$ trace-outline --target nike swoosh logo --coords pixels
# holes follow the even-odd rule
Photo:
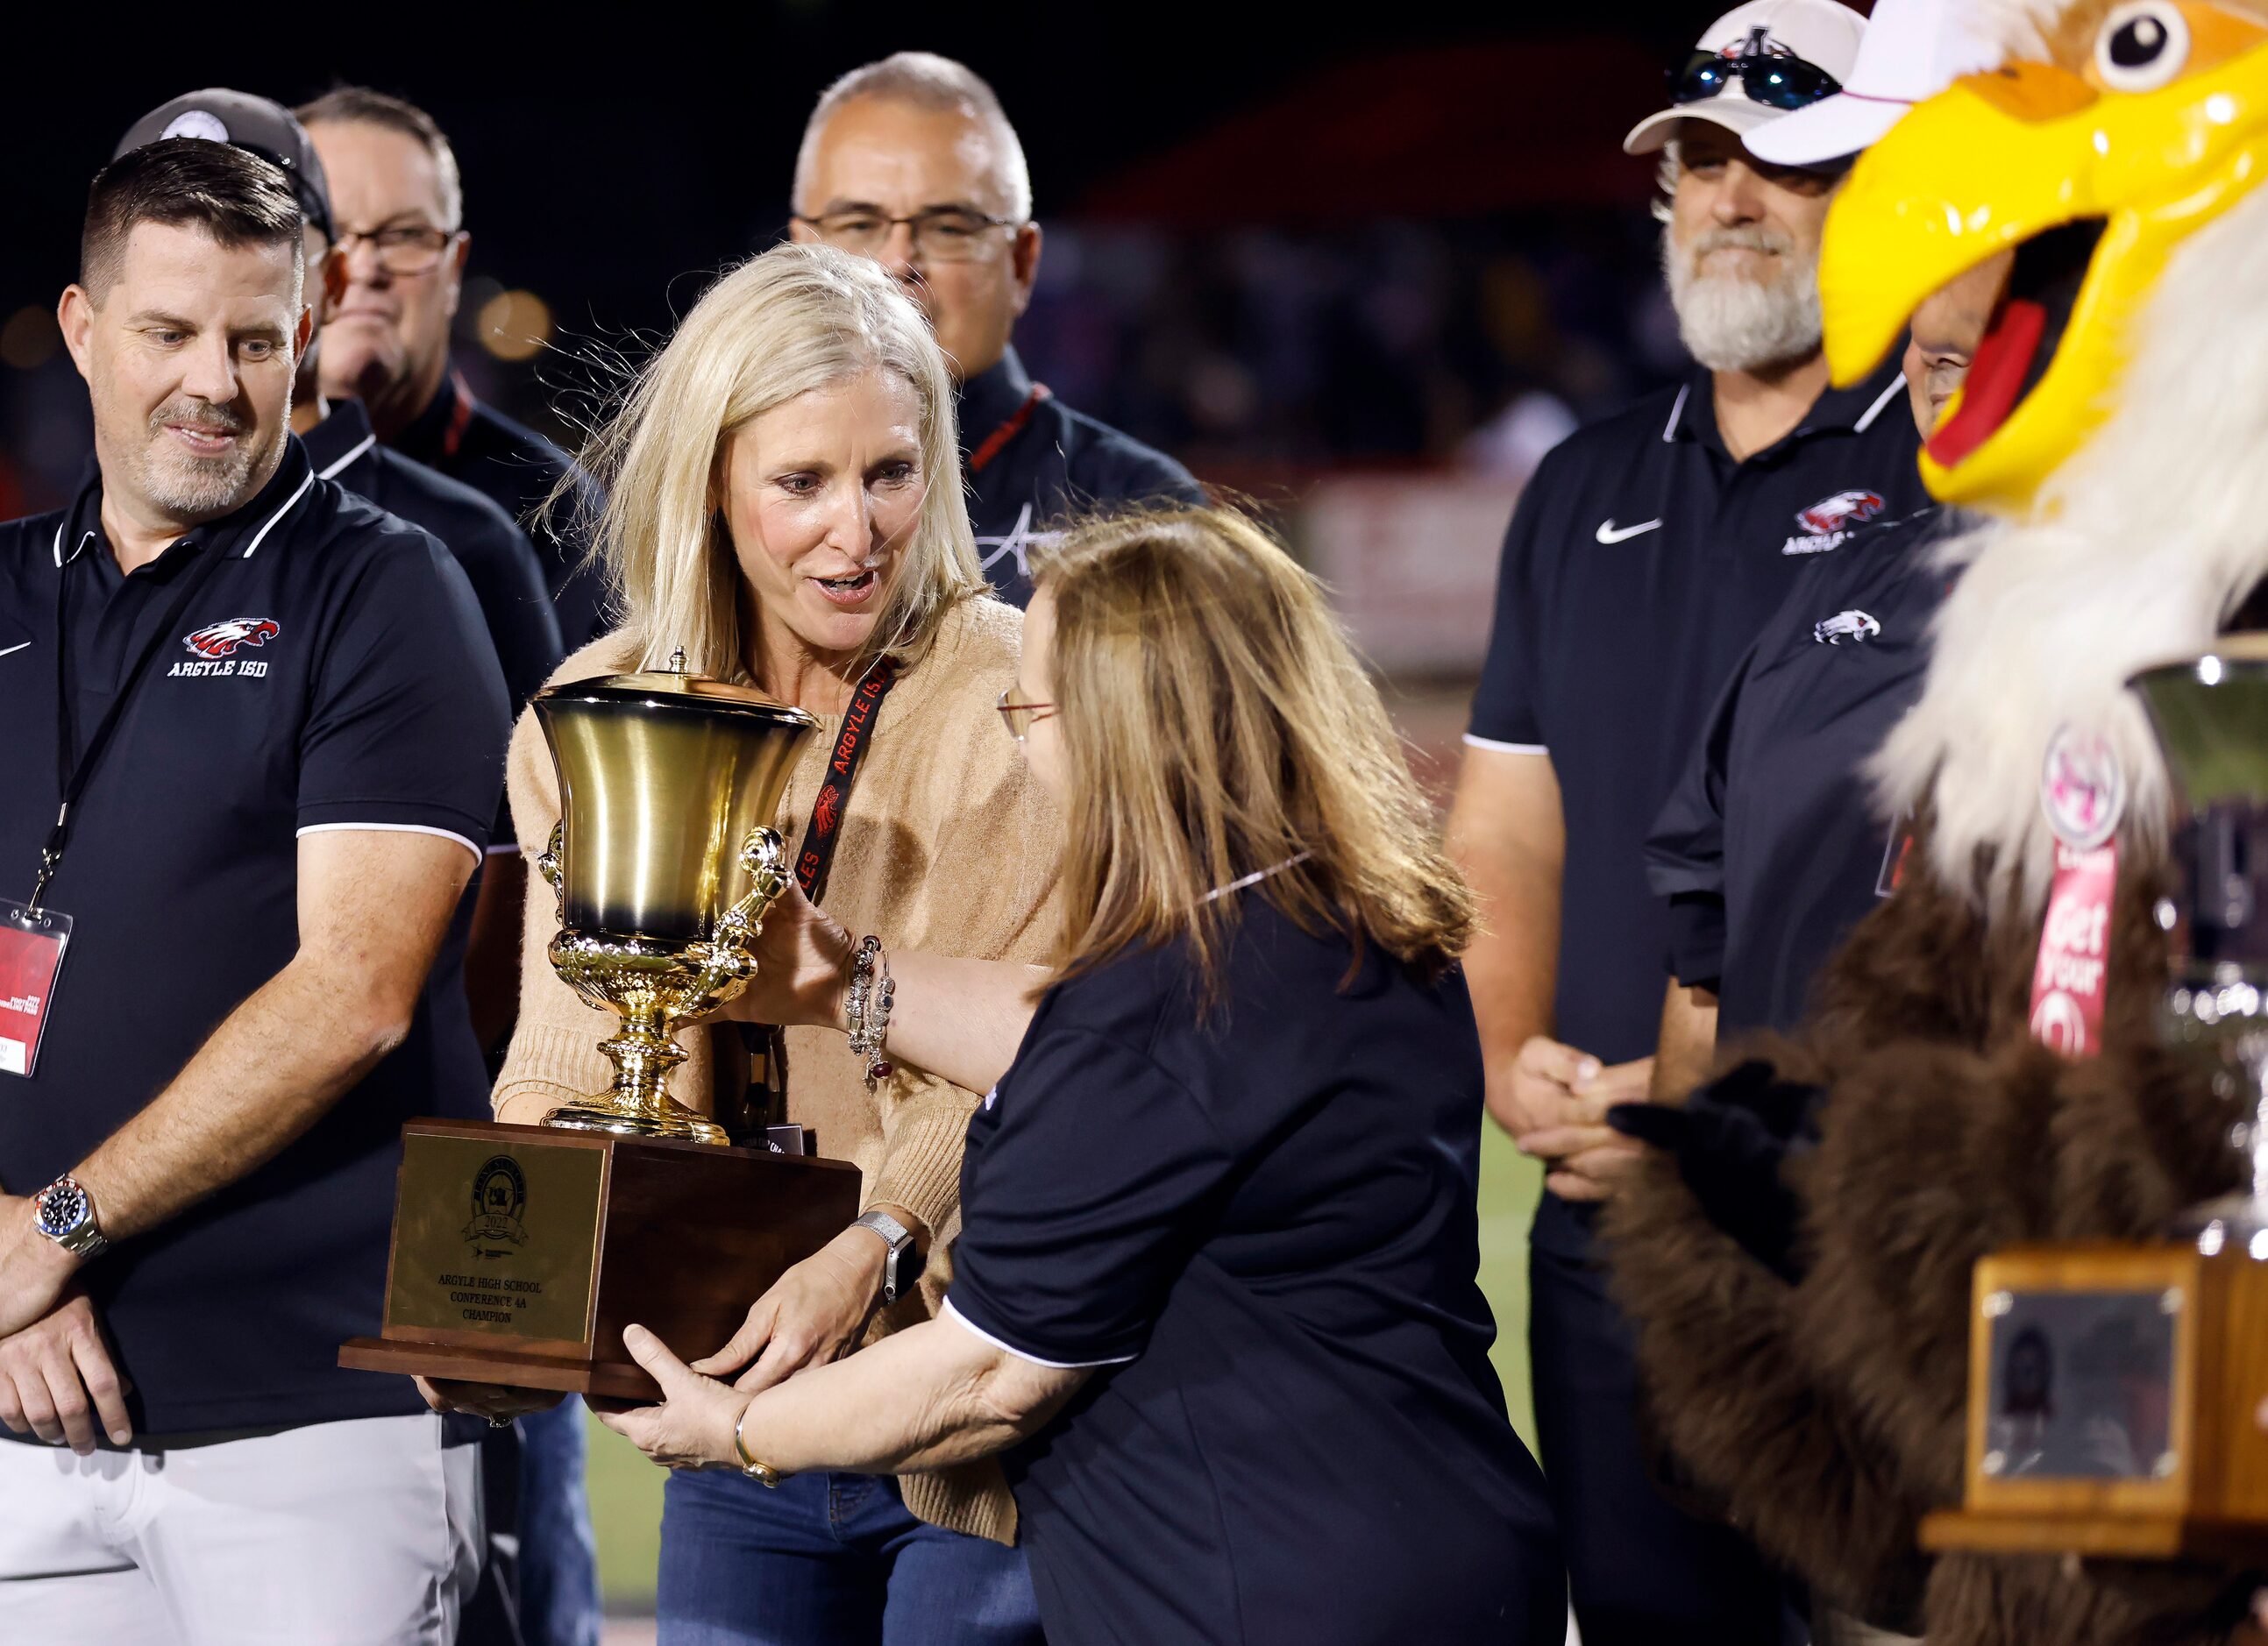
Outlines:
[[[12,653],[27,648],[32,643],[27,641],[0,649],[0,657],[4,657]]]
[[[1600,525],[1596,532],[1596,540],[1599,543],[1609,545],[1620,542],[1660,527],[1664,522],[1660,518],[1618,529],[1610,517]]]

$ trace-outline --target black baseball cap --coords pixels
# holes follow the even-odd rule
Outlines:
[[[142,146],[169,138],[193,138],[229,143],[269,161],[284,173],[309,224],[321,231],[328,239],[335,240],[326,176],[319,157],[305,129],[286,107],[268,99],[228,89],[212,88],[174,98],[147,114],[130,127],[114,151],[114,159]]]

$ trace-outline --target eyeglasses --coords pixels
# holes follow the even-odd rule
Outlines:
[[[1051,703],[1019,703],[1010,702],[1011,688],[1005,688],[999,694],[997,707],[1003,718],[1009,734],[1019,744],[1024,743],[1030,726],[1052,716],[1058,706]]]
[[[387,272],[400,276],[425,273],[438,266],[450,245],[458,236],[452,231],[421,225],[387,227],[371,231],[340,230],[333,245],[342,255],[350,255],[356,243],[368,244],[378,264]]]
[[[983,256],[990,243],[989,231],[998,228],[1021,226],[1011,219],[996,217],[966,208],[936,206],[907,217],[893,217],[870,209],[846,209],[815,217],[795,214],[793,220],[812,227],[827,244],[865,255],[877,255],[887,244],[896,226],[909,226],[915,254],[930,262],[965,262]]]
[[[1738,53],[1696,51],[1683,64],[1671,70],[1668,79],[1673,104],[1686,105],[1723,94],[1736,78],[1749,99],[1780,111],[1794,110],[1819,101],[1841,91],[1840,82],[1824,70],[1779,48],[1767,48],[1767,30],[1756,27]]]

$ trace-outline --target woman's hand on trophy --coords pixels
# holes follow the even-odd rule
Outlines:
[[[734,1379],[733,1386],[744,1393],[756,1393],[809,1367],[828,1363],[855,1348],[880,1299],[887,1247],[869,1231],[854,1225],[809,1258],[791,1268],[753,1306],[734,1336],[714,1353],[689,1363],[693,1372]]]
[[[555,1407],[565,1398],[562,1392],[460,1380],[417,1377],[413,1379],[423,1399],[436,1412],[459,1412],[483,1417],[499,1428],[524,1414]]]
[[[790,1025],[845,1026],[843,1003],[847,993],[855,942],[850,933],[812,903],[792,880],[766,914],[750,949],[757,962],[756,974],[719,1015],[734,1020]]]
[[[660,1402],[614,1408],[594,1407],[601,1422],[633,1443],[654,1462],[666,1467],[737,1466],[733,1430],[748,1400],[726,1384],[687,1367],[658,1337],[639,1325],[625,1326],[622,1340],[633,1357],[661,1386]]]

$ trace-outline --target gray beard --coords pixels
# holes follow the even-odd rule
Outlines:
[[[180,453],[156,454],[145,448],[141,456],[139,486],[150,501],[173,516],[184,520],[211,518],[232,511],[250,497],[249,478],[262,453],[240,443],[227,458],[200,459]]]
[[[1665,276],[1683,342],[1697,363],[1713,371],[1753,371],[1801,361],[1818,350],[1823,332],[1815,257],[1798,265],[1784,253],[1781,276],[1768,285],[1730,276],[1705,276],[1694,271],[1693,259],[1664,232],[1661,254]]]
[[[179,520],[197,521],[217,518],[241,506],[253,494],[252,479],[271,452],[273,440],[257,445],[240,437],[225,457],[198,458],[173,445],[161,425],[182,409],[177,401],[160,408],[150,420],[150,437],[129,455],[136,487],[150,503]]]

